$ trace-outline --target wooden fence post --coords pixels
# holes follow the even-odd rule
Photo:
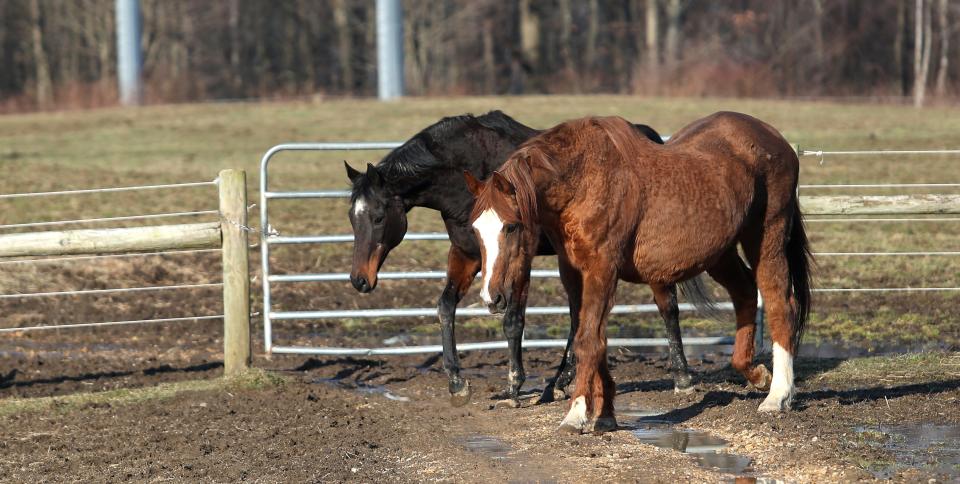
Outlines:
[[[219,207],[221,220],[222,242],[224,337],[224,373],[229,376],[243,371],[251,365],[250,314],[250,295],[247,226],[247,214],[246,175],[244,171],[228,169],[219,172]]]

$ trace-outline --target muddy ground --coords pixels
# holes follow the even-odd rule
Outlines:
[[[880,477],[906,482],[958,480],[955,467],[924,464],[903,465],[872,429],[916,423],[960,425],[960,357],[944,353],[923,364],[937,366],[915,373],[891,371],[879,378],[867,369],[861,374],[839,359],[803,359],[798,364],[799,392],[792,413],[766,416],[755,411],[764,395],[748,390],[728,366],[728,356],[708,352],[690,359],[700,382],[695,393],[674,394],[663,354],[612,350],[611,355],[621,430],[601,436],[560,434],[555,430],[567,403],[534,404],[532,397],[519,409],[493,408],[504,381],[506,361],[504,352],[466,353],[463,362],[474,389],[474,399],[464,408],[450,407],[438,358],[425,356],[386,359],[258,357],[255,365],[283,378],[283,382],[259,387],[233,386],[210,390],[181,392],[170,398],[69,403],[70,396],[46,409],[0,413],[0,481],[344,481],[587,481],[720,482],[738,478],[806,482],[871,480]],[[46,338],[38,337],[1,354],[0,404],[21,397],[59,396],[185,380],[217,378],[221,371],[217,337],[190,339],[168,332],[130,342],[117,337],[110,351],[49,346]],[[664,448],[641,442],[637,429],[699,430],[730,442],[720,461],[674,450],[685,446],[684,435],[667,433],[658,440]],[[528,390],[542,389],[560,352],[533,349],[527,352]],[[696,446],[691,436],[687,450]]]

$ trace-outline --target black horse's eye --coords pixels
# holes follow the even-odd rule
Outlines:
[[[506,226],[506,233],[510,234],[511,233],[515,232],[520,226],[520,224],[516,223],[512,224],[510,224]]]
[[[374,223],[379,225],[380,224],[384,221],[384,216],[381,215],[374,218]]]

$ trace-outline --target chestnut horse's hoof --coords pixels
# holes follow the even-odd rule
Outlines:
[[[450,404],[454,407],[460,407],[466,405],[470,400],[472,393],[470,386],[469,380],[464,380],[464,384],[462,389],[450,395]]]
[[[586,416],[587,406],[585,397],[581,395],[574,400],[569,411],[559,426],[560,431],[575,433],[579,434],[583,432],[588,421]]]
[[[600,417],[595,419],[589,427],[589,431],[596,434],[608,432],[612,431],[617,430],[618,426],[615,417]]]
[[[794,392],[793,388],[784,388],[779,386],[772,390],[758,408],[758,411],[763,412],[784,412],[790,410]]]
[[[750,385],[757,390],[762,391],[766,391],[770,389],[771,382],[772,380],[772,376],[768,369],[762,364],[758,364],[754,371],[760,375],[756,378],[756,382],[750,382]]]

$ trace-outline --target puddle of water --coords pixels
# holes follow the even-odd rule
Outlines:
[[[899,470],[907,468],[918,468],[949,476],[951,480],[960,478],[960,425],[942,425],[922,423],[915,424],[873,427],[859,427],[855,430],[871,445],[885,449],[891,452],[896,460],[893,464],[874,467],[869,470],[879,478],[887,479],[893,477]]]
[[[673,428],[667,425],[659,424],[644,424],[631,431],[641,442],[690,454],[694,456],[701,467],[713,469],[721,472],[740,475],[746,473],[752,472],[750,458],[723,451],[729,446],[728,442],[704,432]]]
[[[311,383],[321,383],[335,386],[364,394],[379,394],[390,400],[402,402],[409,402],[411,398],[394,394],[388,390],[384,385],[372,385],[355,382],[351,382],[330,378],[319,378],[311,381]]]
[[[509,453],[511,449],[508,445],[495,437],[480,435],[471,435],[460,440],[460,444],[469,451],[479,453],[498,461],[502,461],[510,459]]]
[[[659,447],[671,449],[694,456],[698,464],[702,467],[754,480],[751,458],[724,451],[730,446],[727,441],[702,431],[675,428],[672,422],[658,417],[666,413],[661,410],[637,408],[618,409],[618,419],[622,422],[634,422],[626,425],[639,441]]]

